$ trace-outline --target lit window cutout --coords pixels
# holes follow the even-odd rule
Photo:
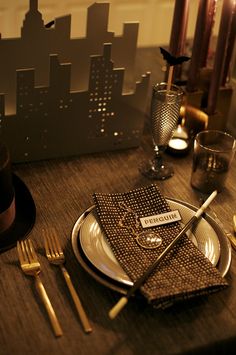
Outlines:
[[[114,136],[118,136],[120,134],[118,132],[114,132]]]
[[[104,133],[104,129],[103,128],[99,131],[102,133]]]

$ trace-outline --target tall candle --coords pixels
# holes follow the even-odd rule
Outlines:
[[[192,55],[190,63],[188,78],[187,87],[187,91],[191,92],[196,90],[200,66],[200,61],[199,52],[201,48],[203,41],[206,26],[208,11],[208,6],[209,0],[200,0],[199,5],[197,18],[194,37],[192,52]]]
[[[208,96],[207,111],[208,114],[211,115],[215,113],[218,93],[220,87],[223,71],[223,66],[226,54],[227,42],[229,35],[230,26],[234,4],[234,0],[224,0],[222,9],[220,25],[219,32],[216,49],[213,69],[211,79]]]
[[[174,13],[173,17],[171,33],[169,48],[170,53],[175,56],[179,56],[184,54],[185,41],[186,37],[188,19],[189,7],[189,0],[176,0],[175,3]],[[178,70],[179,69],[175,68],[175,77],[177,74]]]
[[[177,56],[183,54],[184,47],[185,43],[186,33],[186,29],[188,20],[189,4],[189,0],[176,0],[175,5],[173,18],[172,25],[171,35],[170,39],[169,50],[172,55]]]
[[[208,2],[208,6],[206,24],[204,33],[203,42],[201,47],[200,60],[200,68],[205,67],[207,66],[207,62],[209,47],[211,35],[215,20],[216,6],[216,1],[218,0],[209,0]]]
[[[231,61],[232,56],[234,48],[236,35],[236,1],[235,1],[233,10],[232,14],[232,18],[231,23],[229,34],[227,46],[227,48],[225,60],[223,72],[221,85],[224,86],[226,84],[229,72]]]

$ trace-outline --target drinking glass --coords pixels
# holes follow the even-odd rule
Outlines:
[[[151,104],[151,127],[154,150],[154,158],[143,164],[140,168],[142,174],[151,179],[163,180],[172,176],[174,172],[172,166],[163,161],[163,154],[177,126],[180,112],[180,109],[183,97],[183,92],[181,88],[173,84],[170,88],[167,89],[167,83],[158,83],[153,88]]]
[[[202,131],[197,134],[194,141],[194,149],[191,182],[191,186],[204,193],[210,193],[217,189],[219,193],[224,188],[226,179],[236,150],[236,142],[235,138],[226,132],[215,130],[205,130],[207,131]]]

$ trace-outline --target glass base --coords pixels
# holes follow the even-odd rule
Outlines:
[[[144,163],[139,167],[139,171],[145,176],[150,179],[155,180],[164,180],[173,176],[174,172],[173,167],[170,165],[165,163],[158,167],[156,167],[153,160],[151,160],[149,161]]]

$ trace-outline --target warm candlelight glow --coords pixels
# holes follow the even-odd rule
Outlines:
[[[171,147],[173,149],[179,150],[183,150],[187,148],[188,146],[187,142],[184,140],[180,138],[174,138],[172,139],[171,139],[169,143],[169,147]]]

